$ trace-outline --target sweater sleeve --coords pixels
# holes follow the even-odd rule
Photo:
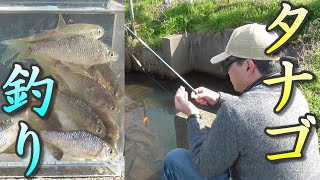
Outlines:
[[[204,126],[201,119],[194,118],[189,120],[188,126],[189,148],[192,155],[192,159],[195,167],[201,176],[212,176],[220,174],[226,170],[231,167],[238,157],[237,136],[235,126],[231,119],[231,113],[227,106],[223,105],[219,110],[216,118],[212,124],[212,125],[208,135]]]
[[[217,108],[219,109],[223,104],[224,103],[227,101],[234,100],[240,97],[226,93],[220,92],[218,92],[220,95],[219,99],[216,105]]]

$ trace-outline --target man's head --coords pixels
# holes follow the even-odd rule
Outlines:
[[[273,43],[279,36],[274,32],[266,32],[266,25],[253,24],[249,24],[235,29],[230,38],[226,48],[224,52],[212,58],[210,61],[214,64],[222,62],[227,69],[231,81],[236,91],[241,93],[245,91],[245,89],[262,76],[279,71],[279,64],[274,61],[279,59],[279,56],[270,55],[270,56],[265,55],[265,49]]]
[[[278,61],[271,60],[265,61],[249,59],[236,57],[234,56],[230,56],[232,57],[227,58],[227,60],[223,62],[223,66],[227,71],[230,77],[230,79],[236,91],[241,93],[245,91],[245,89],[255,81],[263,76],[264,76],[280,72],[281,71],[281,67]]]

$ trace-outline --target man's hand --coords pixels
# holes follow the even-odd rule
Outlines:
[[[191,97],[198,103],[202,105],[206,105],[210,104],[211,105],[215,105],[218,101],[220,97],[220,94],[216,92],[215,92],[203,87],[200,87],[194,90],[198,93],[196,95],[193,91],[191,94]]]
[[[199,112],[198,108],[193,105],[189,100],[188,102],[188,94],[183,86],[179,86],[181,87],[177,90],[175,97],[175,107],[177,111],[185,113],[188,117],[189,116],[192,114],[199,114]]]

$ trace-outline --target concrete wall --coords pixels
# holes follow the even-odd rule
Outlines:
[[[158,55],[164,59],[170,66],[180,74],[184,74],[194,70],[220,76],[224,76],[226,72],[222,72],[220,65],[212,65],[209,60],[214,56],[224,51],[224,49],[233,30],[228,30],[220,33],[210,34],[189,34],[188,36],[184,35],[174,35],[168,36],[163,38],[162,45],[162,49]],[[177,76],[168,68],[146,48],[142,48],[135,57],[138,59],[146,71],[151,74],[155,74],[168,79],[173,79]],[[126,71],[143,71],[140,67],[136,66],[136,64],[130,56],[126,56]]]
[[[221,67],[220,64],[216,65],[211,64],[210,61],[211,58],[223,52],[233,31],[234,30],[227,30],[224,32],[212,34],[199,34],[193,35],[189,37],[191,49],[193,53],[193,55],[191,55],[192,59],[192,70],[203,72],[220,76],[222,76],[226,74],[226,72],[223,72]]]
[[[165,76],[166,70],[164,64],[160,62],[160,61],[151,51],[146,48],[135,48],[134,50],[132,49],[126,49],[125,58],[125,68],[126,72],[136,71],[138,72],[142,72],[146,71],[149,74],[160,76],[160,78]],[[163,53],[159,51],[156,52],[161,58]],[[140,63],[143,68],[143,70],[139,65]]]
[[[158,51],[160,57],[161,57],[174,69],[181,75],[182,75],[191,71],[195,71],[202,72],[223,77],[227,74],[222,69],[220,64],[214,65],[210,63],[210,59],[216,55],[223,52],[231,35],[233,31],[231,28],[222,32],[217,33],[199,34],[177,35],[171,35],[163,38],[162,45],[162,50]],[[143,50],[137,54],[139,54],[139,58],[143,67],[151,74],[159,75],[168,79],[174,79],[178,77],[147,49],[143,47]],[[281,51],[286,55],[297,57],[301,51],[301,47],[299,45],[295,46],[287,46],[283,47]],[[132,60],[126,57],[126,70],[142,71],[140,67],[132,66]]]
[[[170,66],[180,74],[184,74],[190,71],[192,67],[192,65],[190,59],[190,45],[189,38],[184,35],[173,35],[163,38],[162,46],[163,58]],[[166,77],[170,79],[176,78],[176,75],[168,68],[166,68],[165,73]]]
[[[168,64],[180,74],[184,74],[191,71],[195,71],[207,73],[219,76],[223,76],[227,73],[222,70],[220,64],[214,65],[210,63],[210,59],[214,56],[224,51],[224,50],[233,30],[227,30],[224,32],[212,34],[192,34],[187,36],[185,35],[173,35],[163,38],[163,43],[162,47],[163,57]],[[168,79],[173,79],[177,77],[166,67],[165,75]]]

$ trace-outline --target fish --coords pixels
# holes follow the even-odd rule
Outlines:
[[[41,119],[35,114],[29,110],[26,110],[22,115],[18,115],[15,117],[11,117],[7,115],[2,114],[0,117],[2,121],[0,124],[1,130],[6,130],[3,132],[8,134],[0,136],[6,138],[8,143],[1,143],[2,147],[0,151],[1,153],[12,154],[16,153],[16,151],[15,144],[19,129],[18,124],[19,119],[29,123],[33,130],[37,132],[39,132],[43,130],[59,130],[60,125],[58,121],[57,123],[56,116],[53,114],[46,120]],[[61,160],[63,156],[63,152],[54,146],[45,144],[45,146],[48,150],[48,151],[55,159],[60,160]],[[6,116],[6,120],[3,120],[5,118]],[[1,131],[0,134],[2,133]]]
[[[103,123],[100,117],[95,113],[93,108],[83,101],[63,92],[58,90],[56,94],[55,99],[53,103],[53,112],[57,113],[59,122],[61,123],[62,129],[64,131],[68,131],[85,130],[101,138],[106,136],[107,132],[106,128]]]
[[[101,160],[105,161],[110,160],[117,154],[117,151],[111,147],[105,142],[98,137],[91,134],[85,131],[71,131],[67,132],[51,131],[41,131],[40,136],[43,140],[57,147],[66,153],[82,159],[89,160]]]
[[[57,160],[61,160],[63,158],[64,152],[60,149],[50,143],[46,142],[47,141],[44,141],[44,145],[45,147],[52,156],[53,158]]]
[[[28,43],[28,51],[29,57],[33,58],[38,61],[41,60],[41,57],[49,57],[68,63],[82,65],[87,68],[95,64],[100,64],[117,61],[119,55],[114,51],[107,45],[98,40],[92,38],[81,36],[71,36],[62,39],[45,41],[38,42],[32,43]]]
[[[44,145],[44,147],[48,150],[49,154],[51,154],[53,158],[57,160],[61,160],[62,159],[64,154],[63,151],[49,143],[45,142]],[[15,154],[16,152],[16,145],[15,141],[9,146],[11,147],[9,147],[4,151],[1,153],[10,154]]]
[[[4,152],[7,149],[15,142],[18,134],[19,127],[17,121],[16,123],[9,127],[5,129],[0,132],[0,153]],[[17,120],[16,118],[15,120]]]
[[[147,115],[147,105],[144,99],[143,101],[142,105],[143,103],[143,107],[144,117],[143,122],[145,126],[148,126],[149,122],[149,119]]]
[[[118,54],[112,50],[109,46],[97,40],[91,38],[80,36],[72,36],[62,39],[42,42],[32,43],[29,48],[30,54],[37,56],[48,56],[52,58],[57,59],[63,62],[75,64],[80,64],[84,66],[88,67],[94,64],[99,64],[103,63],[116,61],[118,58]]]
[[[18,121],[23,120],[27,119],[28,114],[26,111],[12,117],[5,115],[1,115],[2,118],[6,118],[0,124],[0,153],[4,152],[6,150],[13,145],[16,141],[18,135],[19,127]]]
[[[117,139],[119,139],[119,127],[116,122],[115,122],[113,118],[108,112],[100,110],[94,110],[101,119],[107,130],[107,133],[105,137],[103,138],[101,138],[110,144],[114,146]]]
[[[82,23],[70,24],[66,25],[66,24],[61,15],[59,13],[59,21],[57,27],[53,29],[26,37],[23,38],[13,39],[1,41],[1,44],[7,45],[8,46],[6,50],[2,55],[1,62],[5,62],[11,59],[15,54],[20,53],[21,53],[20,58],[28,56],[27,51],[27,44],[33,42],[37,42],[39,41],[59,39],[75,35],[80,35],[85,37],[89,37],[94,39],[98,39],[102,37],[103,36],[105,32],[103,28],[100,25]]]
[[[87,103],[91,105],[94,109],[98,109],[109,110],[107,111],[118,113],[119,111],[119,107],[118,103],[115,99],[111,93],[110,93],[101,85],[95,80],[89,77],[79,73],[74,72],[67,66],[59,62],[56,62],[54,66],[53,66],[56,70],[59,75],[61,75],[68,87],[72,95],[83,100]]]
[[[56,62],[58,62],[59,61],[51,58],[46,57],[48,58],[42,58],[42,62],[41,60],[40,62],[33,59],[28,59],[21,63],[25,65],[25,67],[30,67],[30,64],[36,64],[41,68],[43,75],[41,76],[45,77],[49,77],[51,76],[54,80],[57,87],[61,90],[66,91],[70,91],[70,89],[67,84],[63,78],[61,74],[58,73],[54,67],[53,67]],[[25,64],[29,64],[29,66],[27,65]],[[39,105],[41,105],[40,103]]]
[[[26,120],[36,132],[40,132],[44,130],[54,130],[59,131],[57,130],[62,130],[62,127],[58,119],[58,115],[54,112],[51,112],[49,117],[47,118],[49,119],[42,119],[34,113],[30,113],[28,120]],[[53,158],[57,160],[61,160],[63,156],[63,151],[49,143],[45,142],[44,141],[44,145],[47,150],[48,150],[49,154],[51,154]]]
[[[94,65],[87,70],[88,74],[95,79],[105,88],[118,100],[119,100],[123,97],[123,93],[122,91],[117,77],[112,70],[107,64],[101,64],[97,65]]]
[[[25,121],[29,123],[35,131],[39,132],[43,130],[62,130],[62,126],[58,119],[58,115],[54,112],[50,112],[50,114],[48,118],[47,119],[43,119],[41,118],[33,112],[28,112],[30,113],[28,117]]]

